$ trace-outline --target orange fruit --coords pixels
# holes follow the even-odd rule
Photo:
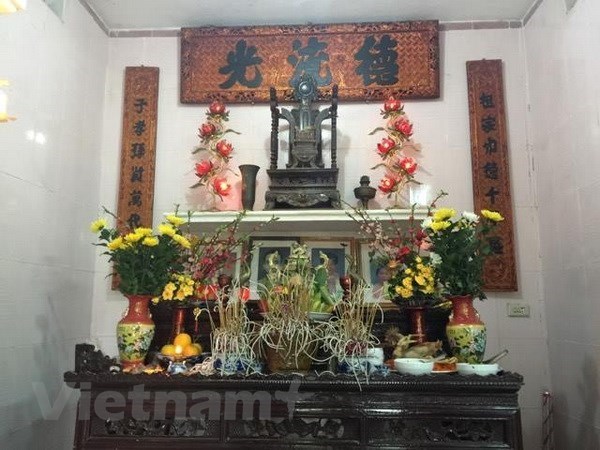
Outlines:
[[[195,356],[199,356],[200,352],[198,348],[195,344],[191,344],[186,346],[183,350],[183,356],[188,357]]]
[[[173,344],[176,346],[180,346],[184,348],[192,343],[192,340],[190,335],[186,333],[179,333],[174,339]]]
[[[175,345],[167,344],[162,347],[160,353],[166,356],[174,356],[176,352]]]
[[[200,355],[203,351],[203,347],[200,345],[202,344],[196,343],[191,344],[196,347],[198,350],[198,351]]]

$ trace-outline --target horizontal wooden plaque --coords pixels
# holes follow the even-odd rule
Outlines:
[[[269,87],[275,87],[280,99],[291,102],[294,83],[302,73],[311,74],[317,82],[320,100],[330,99],[333,84],[339,86],[339,98],[343,100],[382,100],[392,95],[402,98],[439,98],[439,42],[437,21],[370,23],[293,26],[228,27],[183,28],[181,32],[181,103],[206,103],[216,100],[242,103],[269,102]]]
[[[491,291],[517,291],[517,281],[513,231],[513,216],[508,159],[508,152],[503,83],[501,60],[467,61],[467,72],[471,139],[473,189],[475,210],[488,209],[500,212],[504,217],[504,221],[500,222],[493,235],[487,237],[493,254],[486,261],[484,271],[484,289]]]

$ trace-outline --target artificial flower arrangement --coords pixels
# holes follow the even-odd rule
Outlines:
[[[306,245],[295,243],[290,250],[290,254],[285,262],[281,262],[277,252],[267,256],[267,279],[264,285],[259,287],[259,292],[269,305],[258,333],[258,342],[264,345],[269,368],[272,372],[308,370],[323,333],[324,325],[312,323],[309,318],[315,292],[315,284],[316,270],[312,266],[309,252]],[[327,267],[326,259],[320,267]]]
[[[201,186],[205,186],[212,195],[222,199],[230,194],[232,186],[227,177],[227,172],[231,170],[227,168],[233,152],[233,145],[223,138],[228,133],[240,134],[230,128],[225,128],[224,123],[229,120],[229,113],[226,108],[225,104],[219,101],[214,101],[210,104],[206,115],[208,120],[200,126],[198,130],[201,143],[193,152],[195,154],[201,152],[207,153],[205,157],[195,165],[195,173],[199,180],[192,188]]]
[[[240,225],[245,215],[242,210],[231,222],[216,227],[214,231],[206,234],[198,235],[187,233],[186,238],[189,245],[182,249],[179,260],[178,271],[171,274],[168,282],[164,285],[160,296],[154,299],[155,303],[159,301],[173,301],[186,302],[200,300],[215,300],[218,288],[217,280],[222,271],[230,269],[239,262],[242,267],[248,256],[248,250],[244,251],[247,242],[251,233],[259,230],[276,219],[272,218],[260,223],[249,233],[240,233]],[[248,278],[247,274],[241,274],[242,279]],[[192,213],[188,212],[188,216]]]
[[[443,295],[460,296],[466,295],[476,298],[486,299],[485,294],[482,289],[483,279],[483,267],[485,258],[491,254],[491,248],[486,237],[503,218],[500,213],[484,209],[479,216],[471,212],[463,212],[460,217],[456,217],[456,211],[451,208],[440,208],[424,221],[422,226],[431,244],[431,257],[440,281]]]
[[[107,219],[101,218],[93,222],[91,226],[92,232],[97,233],[99,241],[96,245],[106,248],[105,254],[113,264],[113,270],[119,277],[119,290],[125,295],[159,295],[169,281],[173,272],[178,270],[181,266],[180,256],[183,250],[191,248],[191,243],[181,232],[179,227],[185,220],[173,215],[168,215],[164,223],[160,224],[155,232],[152,228],[140,227],[122,233],[116,228],[108,228]],[[116,216],[105,209],[106,213],[119,220]]]
[[[230,222],[217,227],[212,233],[191,237],[191,248],[184,252],[183,266],[184,270],[196,283],[196,294],[200,298],[212,297],[216,288],[216,280],[221,271],[228,269],[239,263],[241,271],[238,282],[242,285],[246,285],[249,278],[249,269],[246,264],[250,254],[248,242],[250,236],[278,219],[274,216],[253,226],[251,230],[242,233],[240,229],[241,223],[247,212],[242,211],[237,213],[236,217]]]
[[[347,214],[360,225],[360,233],[368,239],[369,252],[370,260],[376,263],[377,267],[385,267],[391,276],[384,285],[383,296],[402,307],[433,306],[440,302],[438,273],[435,266],[436,256],[429,253],[430,243],[427,232],[423,230],[414,216],[415,208],[413,204],[407,225],[403,227],[393,220],[386,224],[377,219],[371,218],[365,210],[355,209]],[[446,194],[442,193],[429,205],[429,210],[434,207],[437,200]]]
[[[411,183],[420,184],[415,178],[418,165],[415,159],[409,153],[413,154],[419,151],[419,146],[412,142],[413,126],[404,111],[404,106],[400,100],[390,97],[384,104],[381,114],[387,121],[385,127],[379,127],[372,131],[370,135],[383,131],[388,135],[377,144],[377,153],[383,161],[371,169],[376,169],[382,167],[386,170],[377,188],[389,198],[394,197],[394,207],[401,206],[406,200],[403,193],[404,187]]]

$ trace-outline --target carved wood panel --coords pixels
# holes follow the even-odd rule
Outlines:
[[[499,211],[504,217],[504,221],[500,223],[492,235],[487,237],[493,254],[487,258],[484,269],[484,289],[490,291],[517,291],[517,282],[513,226],[513,215],[508,158],[508,143],[505,112],[502,66],[502,60],[467,61],[467,71],[471,142],[474,205],[476,212],[485,209]]]
[[[250,103],[269,101],[269,86],[284,94],[283,101],[291,101],[294,82],[303,73],[310,73],[317,82],[321,101],[330,98],[333,85],[338,83],[340,100],[379,100],[393,95],[403,98],[439,98],[439,42],[437,21],[417,21],[413,22],[363,23],[351,24],[189,28],[181,30],[181,103],[207,103],[213,100]]]
[[[126,67],[125,72],[125,82],[123,112],[121,160],[118,205],[118,217],[122,219],[127,227],[152,226],[154,189],[156,143],[157,125],[157,111],[159,68],[155,67]]]

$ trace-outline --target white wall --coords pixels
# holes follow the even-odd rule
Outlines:
[[[0,78],[10,79],[12,86],[8,89],[10,113],[19,117],[16,122],[0,124],[0,191],[2,242],[0,257],[0,405],[0,441],[5,449],[63,449],[72,447],[75,394],[59,421],[44,421],[32,389],[32,382],[44,383],[52,405],[63,385],[62,373],[74,368],[74,344],[89,339],[90,329],[95,251],[87,226],[97,213],[99,201],[100,143],[108,40],[76,0],[68,3],[63,24],[41,0],[30,0],[27,11],[0,17]],[[45,136],[45,143],[35,143],[26,138],[30,129]]]
[[[407,102],[406,110],[415,124],[415,140],[423,145],[421,162],[424,170],[418,178],[431,185],[433,192],[442,188],[452,194],[445,203],[460,209],[472,209],[470,146],[465,64],[467,60],[500,58],[504,61],[506,98],[520,291],[516,293],[493,294],[488,301],[476,304],[489,328],[488,355],[507,347],[511,355],[502,361],[504,368],[524,374],[526,383],[520,395],[527,448],[539,448],[541,410],[540,393],[548,384],[539,252],[538,227],[531,157],[527,147],[525,61],[521,30],[450,31],[441,33],[442,96],[439,100]],[[160,222],[163,212],[172,210],[175,202],[184,208],[198,209],[199,192],[188,189],[194,182],[192,149],[198,144],[197,129],[204,119],[206,105],[179,105],[179,46],[177,38],[118,38],[110,40],[102,153],[101,203],[115,210],[118,176],[124,67],[143,64],[160,67],[159,109],[154,221]],[[339,106],[338,137],[341,170],[339,187],[346,201],[354,202],[352,191],[362,174],[367,174],[376,161],[375,146],[379,138],[367,134],[374,128],[383,124],[379,114],[381,104],[343,103]],[[230,137],[236,149],[231,165],[255,163],[261,166],[256,209],[262,209],[267,181],[265,169],[268,163],[270,115],[267,105],[232,105],[229,125],[244,134]],[[126,304],[123,297],[109,290],[105,277],[109,267],[104,263],[98,263],[96,276],[92,333],[106,351],[116,355],[115,324]],[[510,299],[531,305],[531,318],[506,318],[506,304]],[[374,186],[378,176],[372,176]]]
[[[600,449],[600,264],[600,203],[598,199],[600,188],[600,62],[597,55],[600,48],[600,3],[596,0],[579,0],[567,15],[563,0],[545,0],[525,28],[525,34],[531,110],[530,115],[531,142],[538,172],[540,235],[543,266],[543,279],[548,333],[550,370],[555,399],[555,429],[558,449]]]

